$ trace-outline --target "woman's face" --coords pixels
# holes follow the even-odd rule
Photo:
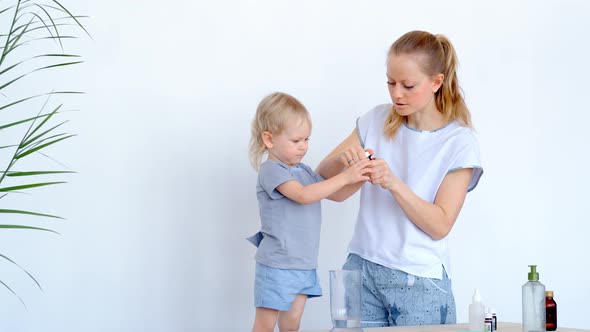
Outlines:
[[[401,116],[408,116],[420,112],[427,112],[436,111],[436,107],[434,101],[434,94],[440,87],[443,78],[442,74],[432,77],[423,72],[419,62],[421,55],[403,54],[398,55],[392,55],[388,58],[387,65],[387,79],[388,89],[396,110]]]

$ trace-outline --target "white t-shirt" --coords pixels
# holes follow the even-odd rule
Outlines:
[[[447,173],[464,168],[473,168],[472,177],[467,190],[470,191],[475,188],[483,172],[481,165],[477,140],[470,128],[464,127],[455,121],[451,122],[442,128],[432,131],[423,131],[411,128],[404,123],[399,129],[393,140],[386,138],[384,132],[384,124],[392,104],[379,105],[357,119],[357,132],[363,148],[370,148],[374,151],[375,157],[384,159],[388,164],[392,172],[411,188],[414,193],[428,202],[433,203],[440,185]],[[349,247],[349,252],[356,254],[372,262],[417,276],[441,279],[444,266],[450,278],[447,237],[436,241],[421,230],[410,220],[389,191],[368,182],[361,187],[360,207],[354,232]]]

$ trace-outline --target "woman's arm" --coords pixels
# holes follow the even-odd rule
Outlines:
[[[434,240],[439,240],[447,236],[452,228],[462,208],[467,192],[473,169],[469,168],[465,169],[460,169],[447,174],[443,180],[437,192],[434,203],[430,203],[417,196],[411,189],[391,172],[388,166],[383,159],[379,159],[372,161],[373,165],[370,176],[372,184],[379,184],[385,189],[389,190],[405,213],[412,222]]]
[[[366,160],[365,153],[360,143],[356,130],[352,130],[354,131],[343,141],[326,157],[322,160],[316,169],[316,172],[326,179],[331,178],[339,174],[350,165],[353,165],[361,160]],[[365,181],[350,184],[343,187],[327,198],[334,201],[343,201],[355,193],[362,185]]]

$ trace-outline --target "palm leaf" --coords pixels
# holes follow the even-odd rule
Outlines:
[[[39,20],[46,29],[51,36],[53,36],[53,35],[50,28],[49,27],[45,22],[42,17],[35,13],[30,13],[33,15]],[[37,28],[33,27],[28,31],[34,31],[32,30]],[[53,26],[55,24],[52,19]]]
[[[37,25],[37,22],[34,22],[32,23],[33,27],[29,28],[28,32],[33,32],[42,29],[47,29],[45,24],[41,24]],[[65,26],[77,26],[77,24],[69,23],[56,23],[56,26],[60,27]],[[6,34],[0,34],[0,37],[4,37],[9,36]],[[58,17],[57,19],[53,19],[54,21],[58,21],[59,19]],[[69,19],[69,17],[66,17],[62,19]],[[52,35],[51,32],[50,35]]]
[[[7,54],[14,50],[14,46],[17,45],[18,41],[25,35],[29,26],[33,23],[34,17],[33,17],[16,36],[12,41],[12,45],[9,47],[8,51],[5,50]]]
[[[1,14],[15,7],[13,6],[9,6],[11,7],[8,7],[4,9],[0,10],[0,14]]]
[[[14,91],[23,82],[23,78],[45,70],[57,70],[79,64],[84,61],[77,61],[78,55],[63,52],[66,39],[78,38],[75,34],[63,35],[64,27],[75,27],[92,38],[80,20],[87,16],[75,16],[57,0],[14,0],[8,5],[0,0],[3,5],[0,9],[0,15],[4,15],[5,20],[0,25],[0,29],[4,30],[0,37],[0,95],[4,95],[3,91]],[[3,111],[14,109],[25,109],[35,101],[40,97],[47,98],[37,114],[29,114],[0,125],[0,130],[8,128],[22,129],[20,125],[27,124],[19,142],[6,142],[0,149],[12,149],[12,157],[8,156],[6,163],[0,172],[0,200],[8,195],[36,188],[68,183],[64,181],[46,181],[44,177],[74,173],[66,170],[12,170],[18,162],[31,154],[38,153],[53,160],[45,152],[50,147],[76,135],[56,131],[68,121],[61,121],[57,124],[51,124],[56,115],[63,113],[61,104],[49,112],[44,110],[51,97],[83,93],[77,91],[59,90],[41,94],[9,95],[5,104],[0,105],[0,117]],[[25,210],[11,209],[0,206],[0,215],[25,215],[44,218],[64,219],[58,216]],[[0,224],[0,230],[44,231],[59,234],[48,227],[39,227],[23,224]],[[60,52],[38,52],[31,46],[46,45],[39,41],[48,40],[59,42]],[[11,259],[1,254],[0,258],[14,264],[27,274],[41,290],[41,286],[31,274]],[[5,282],[0,279],[0,283],[14,295],[25,305],[23,299]],[[35,53],[26,58],[14,59],[26,50],[31,50]],[[4,180],[16,181],[22,180],[21,183],[7,185]],[[64,165],[54,160],[66,169]],[[31,180],[35,177],[41,180]]]
[[[68,135],[67,133],[60,133],[58,134],[52,135],[41,139],[35,140],[37,141],[32,141],[29,143],[30,147],[29,148],[31,149],[36,147],[49,140],[61,137]],[[24,148],[25,148],[25,145],[23,143],[20,147],[21,149]],[[74,135],[73,135],[71,136],[76,136]]]
[[[23,142],[19,147],[24,148],[30,145],[31,143],[40,142],[39,139],[54,130],[58,128],[64,124],[68,122],[69,121],[64,121],[48,129],[34,137],[30,138],[30,134],[31,135],[37,131],[35,130],[25,137],[26,141]],[[62,133],[51,137],[55,137],[66,133]]]
[[[62,49],[63,51],[63,45],[61,41],[61,38],[59,38],[59,31],[52,17],[51,16],[44,7],[37,4],[35,4],[37,7],[44,11],[47,16],[50,20],[55,30],[57,38],[60,44],[60,46]],[[39,18],[43,23],[45,26],[45,22],[39,16]],[[51,36],[53,36],[50,31],[48,27],[48,30]]]
[[[26,309],[26,305],[20,296],[13,291],[6,283],[1,280],[0,279],[0,283],[6,288],[15,296],[16,296]]]
[[[11,259],[4,255],[0,254],[0,258],[1,257],[7,260],[15,265],[25,272],[37,285],[39,288],[40,289],[42,290],[42,288],[40,284],[37,281],[28,271]]]
[[[60,91],[58,92],[51,92],[37,95],[24,98],[14,102],[1,106],[0,105],[0,110],[2,110],[29,100],[45,96],[59,94],[83,94],[83,92],[71,91]]]
[[[15,26],[18,13],[18,10],[20,5],[20,1],[18,1],[16,7],[16,8],[11,25],[8,36],[7,36],[3,51],[1,56],[0,57],[0,66],[2,65],[7,54],[6,51],[8,47],[10,40],[10,38],[13,32],[14,26]]]
[[[0,86],[0,90],[1,90],[19,80],[27,76],[32,73],[43,70],[58,67],[72,65],[78,64],[84,62],[82,61],[75,61],[73,62],[69,62],[50,65],[44,66],[33,70],[25,74],[23,74],[16,78]]]
[[[41,145],[26,151],[22,153],[17,154],[15,158],[20,159],[32,153],[59,142],[66,139],[76,136],[77,135],[73,134],[55,140]]]
[[[57,216],[45,214],[34,212],[21,210],[5,209],[0,209],[0,213],[11,214],[20,214],[36,216],[53,218],[60,219],[64,219],[64,218]]]
[[[32,60],[41,58],[50,57],[48,58],[59,57],[80,57],[79,55],[67,54],[41,54],[43,55],[38,55],[21,61],[14,64],[1,71],[0,72],[0,76],[21,65]]]
[[[46,113],[48,114],[44,114],[29,118],[13,122],[8,124],[2,125],[0,125],[0,130],[11,127],[26,123],[32,121],[42,118],[46,117],[51,113]]]
[[[23,147],[29,144],[30,141],[32,141],[36,140],[38,136],[34,138],[30,137],[35,133],[53,117],[58,111],[61,108],[62,104],[58,106],[45,117],[41,123],[37,125],[37,127],[31,131],[32,126],[34,123],[31,126],[25,135],[24,134],[23,140],[21,144]],[[60,123],[59,125],[46,131],[47,132],[52,130],[57,127],[61,125]],[[47,99],[45,103],[42,108],[42,109],[46,107]],[[44,133],[40,135],[42,136]]]
[[[42,175],[65,174],[72,173],[77,173],[73,171],[20,171],[12,171],[7,174],[8,177],[31,176]]]
[[[88,31],[84,28],[84,27],[71,12],[57,1],[55,0],[52,1],[57,4],[64,11],[75,21],[82,30],[84,30],[89,37],[92,38]]]
[[[46,186],[58,184],[68,183],[67,182],[61,181],[57,181],[55,182],[51,182],[35,183],[23,185],[22,185],[0,188],[0,192],[4,192],[15,191],[24,189],[28,189]]]
[[[17,229],[36,230],[45,231],[61,235],[57,232],[49,229],[36,227],[20,225],[12,225],[0,224],[0,229]]]

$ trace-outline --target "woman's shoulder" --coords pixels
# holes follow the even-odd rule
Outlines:
[[[476,147],[478,146],[478,140],[475,132],[473,128],[462,125],[456,121],[453,121],[448,127],[449,130],[446,130],[446,136],[445,140],[456,145],[462,146],[469,145]]]
[[[476,135],[474,129],[470,127],[462,125],[457,121],[452,121],[449,126],[451,127],[449,133],[454,136],[463,137],[467,139],[475,139]]]

